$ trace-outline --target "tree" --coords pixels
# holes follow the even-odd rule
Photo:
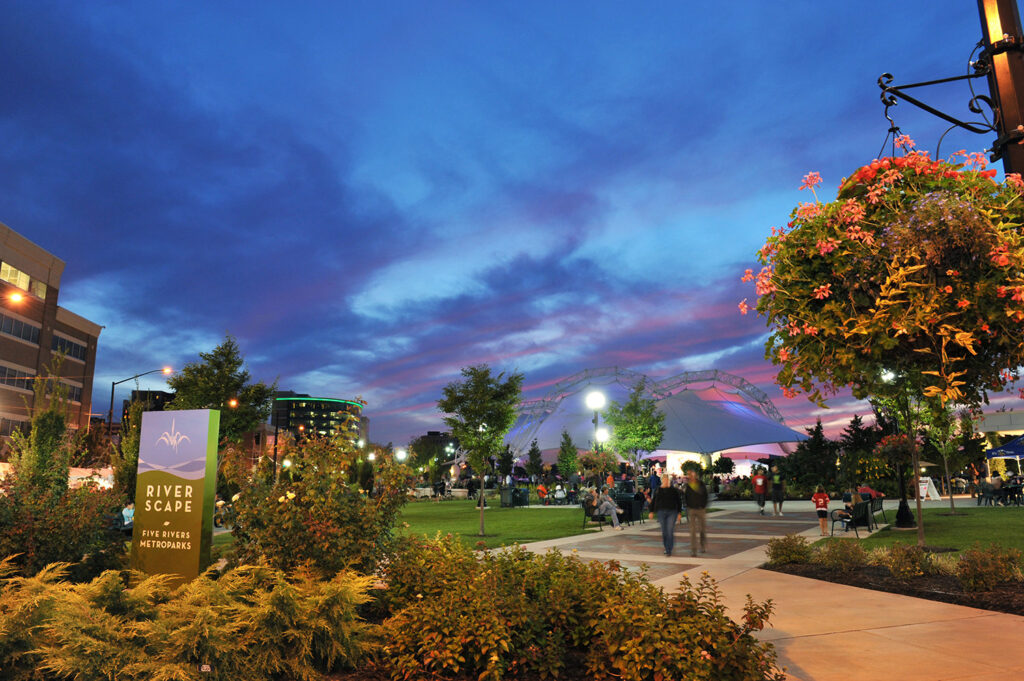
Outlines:
[[[838,481],[842,487],[849,487],[858,483],[868,484],[874,488],[884,489],[887,494],[895,491],[892,468],[887,462],[875,454],[875,449],[882,436],[882,429],[875,426],[865,426],[860,415],[855,415],[841,435],[839,441],[840,464]]]
[[[792,453],[778,461],[779,468],[785,477],[793,481],[806,490],[813,490],[819,483],[833,489],[836,485],[836,463],[838,444],[825,437],[821,420],[817,419],[815,427],[806,429],[809,438],[800,442]]]
[[[410,455],[408,465],[415,470],[423,466],[429,467],[431,471],[436,471],[441,463],[445,460],[446,455],[445,448],[446,443],[442,438],[423,435],[412,440],[408,446]]]
[[[512,474],[515,458],[510,446],[511,445],[506,444],[499,454],[497,464],[497,471],[503,482],[507,475],[508,476]]]
[[[138,461],[140,445],[141,421],[146,404],[140,401],[133,401],[129,407],[127,421],[122,423],[120,451],[114,450],[112,458],[114,473],[114,490],[120,496],[130,501],[135,500]]]
[[[560,446],[557,461],[558,470],[562,477],[568,480],[571,476],[578,472],[579,462],[579,450],[567,430],[562,430]]]
[[[759,254],[763,268],[757,276],[749,269],[743,279],[756,280],[757,312],[765,316],[772,331],[765,345],[765,355],[780,367],[776,380],[788,397],[803,392],[818,404],[840,387],[849,385],[855,397],[882,396],[898,398],[910,420],[910,399],[921,400],[932,414],[951,403],[975,407],[987,399],[987,391],[1000,390],[1017,376],[1024,357],[1024,236],[1018,226],[1024,222],[1021,197],[1024,184],[1019,175],[1008,175],[1004,184],[993,182],[995,171],[984,170],[984,154],[965,155],[964,163],[931,160],[925,153],[911,152],[905,156],[877,160],[853,173],[840,187],[835,202],[802,203],[792,212],[789,229],[775,230]],[[813,189],[822,180],[815,172],[805,177],[804,188]],[[912,440],[917,431],[910,422],[905,431]],[[924,546],[923,526],[919,524],[918,544]],[[915,496],[920,506],[914,458]],[[902,146],[913,147],[909,140],[901,137]],[[741,313],[750,308],[742,301]]]
[[[967,464],[971,454],[965,446],[965,437],[970,437],[974,435],[973,423],[969,412],[965,411],[958,414],[948,406],[940,412],[927,414],[925,422],[929,442],[943,460],[946,481],[951,481],[950,470],[958,470]],[[955,503],[951,484],[949,494],[951,513],[956,514]]]
[[[731,475],[735,470],[735,463],[730,457],[720,455],[713,461],[712,470],[713,474],[720,475]]]
[[[538,445],[537,440],[533,440],[530,448],[527,453],[527,461],[525,467],[527,474],[531,476],[540,476],[543,472],[543,464],[542,453]]]
[[[484,364],[462,368],[463,381],[446,384],[437,408],[444,414],[443,420],[466,453],[468,461],[480,479],[481,496],[483,492],[483,472],[489,458],[498,454],[503,446],[505,436],[517,419],[517,407],[520,399],[523,374],[517,373],[492,375],[490,366]],[[480,503],[479,535],[484,537],[484,506]]]
[[[641,452],[651,452],[659,447],[665,431],[665,415],[658,410],[655,400],[645,396],[646,388],[646,379],[641,379],[633,388],[626,403],[622,405],[615,401],[611,401],[602,416],[611,429],[609,444],[610,448],[629,460],[636,470]]]
[[[228,334],[223,342],[211,352],[199,354],[201,361],[187,364],[183,369],[167,381],[170,388],[176,392],[175,398],[166,406],[167,410],[204,409],[219,409],[221,413],[220,420],[220,436],[222,441],[239,442],[244,433],[252,431],[269,417],[276,383],[267,386],[264,382],[251,383],[251,375],[244,367],[244,361],[236,340]]]

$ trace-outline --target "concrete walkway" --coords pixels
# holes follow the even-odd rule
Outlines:
[[[1015,616],[841,585],[758,569],[766,560],[766,543],[772,537],[797,532],[812,541],[819,538],[817,519],[809,502],[786,502],[784,517],[759,516],[751,502],[716,503],[722,510],[708,515],[708,553],[690,557],[688,527],[677,524],[674,557],[663,556],[659,527],[654,520],[618,531],[609,530],[525,545],[531,550],[542,551],[555,547],[564,552],[574,551],[581,559],[616,560],[628,569],[647,569],[652,582],[668,590],[675,589],[684,573],[694,580],[705,570],[718,581],[728,608],[738,615],[749,593],[757,602],[771,598],[775,605],[770,628],[758,634],[760,639],[774,643],[779,655],[779,664],[794,681],[850,681],[854,679],[941,681],[1021,678],[1024,673],[1024,659],[1018,649],[1024,638],[1024,617]],[[893,517],[895,504],[886,503],[886,514]]]

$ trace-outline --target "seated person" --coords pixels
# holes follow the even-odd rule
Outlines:
[[[568,503],[573,504],[577,503],[578,495],[579,495],[578,486],[574,483],[572,487],[568,492]]]
[[[131,531],[133,528],[135,504],[130,500],[121,513],[123,522],[122,527],[122,531]]]
[[[563,503],[566,499],[567,495],[561,484],[557,484],[555,489],[552,495],[556,503]]]
[[[619,530],[623,529],[619,523],[618,514],[623,513],[622,509],[618,508],[610,496],[606,486],[597,499],[597,507],[594,514],[601,515],[605,515],[610,518],[613,528]]]
[[[537,487],[537,492],[539,500],[545,505],[549,504],[548,503],[548,491],[543,483],[539,483]]]
[[[867,500],[877,498],[884,498],[884,494],[871,488],[871,487],[865,484],[861,484],[857,489],[857,493],[861,494],[863,500]]]

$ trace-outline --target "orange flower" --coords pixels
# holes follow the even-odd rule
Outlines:
[[[814,298],[820,300],[827,299],[831,294],[831,284],[826,284],[817,287],[814,289],[813,294]]]
[[[822,182],[822,178],[818,172],[811,172],[804,176],[803,181],[799,189],[801,190],[806,189],[811,189]]]
[[[743,277],[741,279],[742,282],[748,282],[754,280],[754,276],[751,268],[745,269]]]
[[[747,299],[745,297],[738,305],[741,314],[745,315],[749,312],[750,308],[747,303]]]
[[[970,302],[965,299],[961,299],[957,304],[957,308],[963,309],[968,307],[970,306]]]

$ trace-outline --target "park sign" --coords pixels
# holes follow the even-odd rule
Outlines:
[[[143,412],[141,425],[131,558],[132,568],[150,574],[177,574],[179,583],[195,578],[209,563],[216,480],[217,447],[220,415],[219,410],[196,410]]]

